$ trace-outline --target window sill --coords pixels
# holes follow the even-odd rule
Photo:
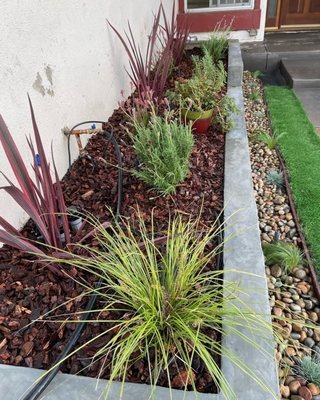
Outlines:
[[[207,13],[214,12],[212,13],[218,12],[237,11],[249,10],[253,10],[253,6],[251,5],[247,6],[242,6],[238,7],[234,6],[226,7],[221,7],[213,8],[215,7],[204,8],[190,9],[186,9],[186,13],[188,14],[197,13]]]

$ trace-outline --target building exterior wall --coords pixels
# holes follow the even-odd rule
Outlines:
[[[27,99],[28,92],[33,103],[41,135],[48,155],[52,141],[56,162],[61,177],[66,172],[68,164],[67,159],[67,140],[60,130],[66,126],[70,127],[79,122],[92,119],[107,120],[121,98],[121,90],[128,94],[130,90],[129,80],[126,74],[124,66],[128,67],[128,59],[119,41],[106,23],[107,18],[122,31],[130,19],[134,33],[143,48],[152,24],[153,16],[161,0],[64,0],[1,0],[0,5],[0,80],[1,84],[0,111],[26,161],[31,162],[25,135],[32,133],[32,128]],[[5,217],[18,228],[26,221],[26,215],[4,192],[0,190],[0,215]],[[10,167],[0,145],[0,170],[12,178]],[[173,0],[162,0],[163,4],[171,16]],[[72,149],[73,156],[77,155],[75,144]],[[0,185],[5,184],[4,178],[0,177]]]
[[[267,0],[254,0],[253,9],[246,9],[228,9],[213,9],[209,11],[190,12],[186,12],[185,0],[179,0],[179,15],[178,17],[181,24],[184,24],[187,20],[191,26],[191,33],[199,40],[206,39],[215,28],[220,21],[223,20],[228,24],[232,24],[232,30],[231,37],[238,39],[242,42],[255,41],[262,41],[264,37],[265,22],[267,5]]]

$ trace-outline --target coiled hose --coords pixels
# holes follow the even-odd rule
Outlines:
[[[25,394],[22,400],[35,400],[39,397],[52,381],[59,371],[61,361],[66,358],[78,341],[85,327],[85,322],[80,322],[61,353],[54,363],[55,367],[47,374]],[[118,173],[117,196],[117,200],[116,219],[119,218],[122,204],[123,182],[122,155],[118,144],[113,134],[106,131],[102,131],[108,141],[112,143],[114,148],[118,163]],[[89,319],[93,308],[97,299],[97,292],[90,299],[81,320],[85,321]],[[78,124],[73,127],[68,135],[68,147],[69,169],[71,166],[70,137],[74,129],[81,125],[89,123],[105,123],[102,121],[86,121]],[[102,284],[98,281],[97,288]]]

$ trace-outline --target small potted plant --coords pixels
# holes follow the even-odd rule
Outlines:
[[[211,125],[214,115],[218,100],[219,94],[226,81],[226,73],[222,62],[214,64],[208,51],[202,58],[196,57],[194,59],[195,70],[193,75],[190,79],[176,82],[175,91],[171,91],[167,93],[168,98],[175,106],[180,108],[182,117],[186,120],[193,122],[193,130],[198,133],[206,133]]]

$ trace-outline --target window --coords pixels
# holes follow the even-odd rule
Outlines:
[[[186,0],[186,5],[188,10],[207,9],[217,9],[222,8],[226,9],[231,8],[231,9],[240,8],[244,7],[249,8],[252,6],[253,0]]]

